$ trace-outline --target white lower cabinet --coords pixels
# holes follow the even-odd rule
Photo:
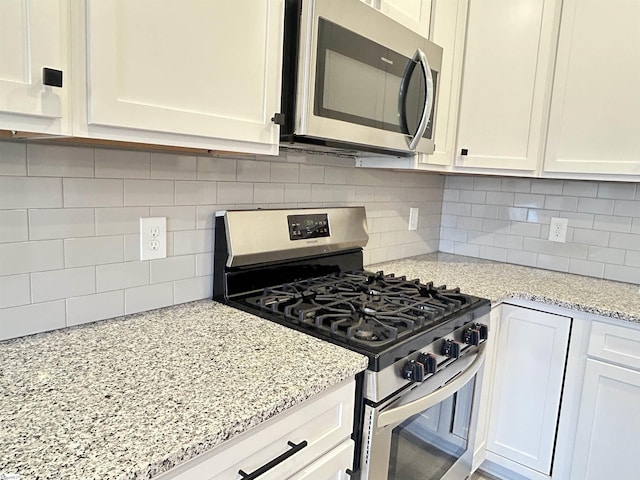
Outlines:
[[[581,402],[579,410],[570,480],[596,480],[610,478],[630,479],[638,478],[640,470],[640,457],[638,449],[640,442],[640,416],[636,414],[640,401],[640,330],[597,322],[593,322],[590,338],[588,354],[585,371]]]
[[[550,475],[560,405],[568,344],[572,318],[509,305],[503,305],[499,336],[497,342],[487,445],[487,459],[525,475],[528,469]]]
[[[353,427],[355,380],[350,380],[291,409],[269,420],[212,450],[201,455],[173,469],[159,478],[165,480],[236,480],[244,478],[239,474],[241,470],[248,475],[261,470],[260,480],[310,479],[347,479],[346,470],[352,467],[354,446],[350,438]]]

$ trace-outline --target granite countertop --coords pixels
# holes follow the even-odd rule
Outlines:
[[[598,315],[634,322],[640,322],[640,293],[638,285],[611,281],[577,275],[539,269],[444,253],[433,253],[426,255],[368,266],[368,270],[380,270],[453,287],[458,286],[463,292],[489,299],[496,304],[508,299],[517,299],[530,300]]]
[[[150,478],[198,455],[365,369],[367,364],[366,357],[218,303],[206,300],[73,328],[11,340],[0,343],[0,474],[19,474],[21,479],[135,479]]]

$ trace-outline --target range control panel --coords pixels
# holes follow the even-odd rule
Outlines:
[[[288,215],[287,218],[288,223],[290,240],[299,240],[323,237],[330,237],[330,232],[328,218],[328,214],[304,214],[302,215]]]

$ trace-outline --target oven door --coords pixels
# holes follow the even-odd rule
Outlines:
[[[485,344],[481,344],[476,354],[465,356],[446,369],[433,376],[415,388],[397,395],[379,406],[365,406],[365,423],[363,435],[362,469],[361,480],[459,480],[469,478],[471,471],[479,401],[477,382],[478,374],[483,366]]]
[[[306,12],[310,42],[306,53],[310,57],[299,63],[307,67],[300,76],[304,81],[298,94],[300,120],[296,134],[399,151],[431,153],[433,149],[433,120],[441,49],[430,42],[361,2],[341,2],[316,0]]]

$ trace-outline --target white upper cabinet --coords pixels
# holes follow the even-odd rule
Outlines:
[[[69,134],[71,130],[70,125],[68,95],[69,76],[68,65],[68,36],[69,28],[68,3],[64,0],[1,0],[0,5],[0,129],[24,131],[51,134]],[[44,85],[43,72],[45,67],[62,73],[62,87]]]
[[[270,154],[277,154],[280,128],[270,120],[280,108],[280,87],[284,4],[283,0],[261,0],[233,2],[220,2],[157,0],[87,0],[74,11],[74,33],[86,32],[86,41],[74,45],[74,59],[78,59],[78,81],[74,93],[81,101],[74,115],[74,135],[180,146]]]
[[[640,2],[636,0],[618,0],[604,4],[599,0],[565,0],[562,12],[562,25],[560,30],[555,77],[551,105],[545,171],[602,174],[640,174],[640,95],[638,91],[640,84]]]
[[[409,28],[421,34],[425,37],[429,37],[429,31],[432,2],[432,0],[380,0],[380,9],[383,13]]]
[[[554,34],[557,30],[560,0],[484,0],[480,2],[470,2],[469,8],[458,129],[458,146],[455,159],[456,167],[510,170],[527,176],[535,173],[544,144],[547,113],[547,106],[555,51]]]

